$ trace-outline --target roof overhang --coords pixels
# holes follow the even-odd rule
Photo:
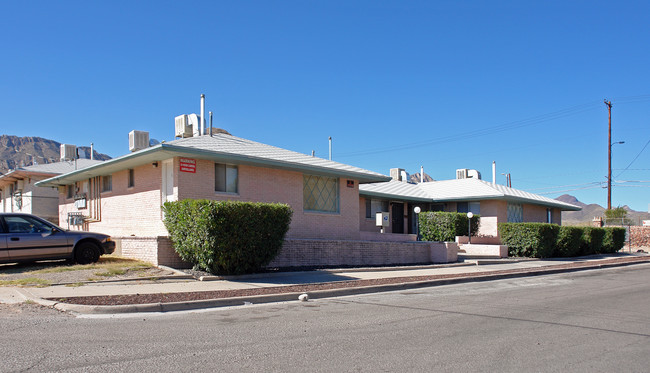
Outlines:
[[[45,178],[50,177],[56,175],[56,173],[36,172],[19,169],[13,170],[5,174],[0,175],[0,186],[9,184],[19,180],[22,180],[27,178],[31,178],[38,177]]]
[[[389,193],[385,193],[374,191],[360,190],[359,192],[360,196],[376,197],[379,198],[398,201],[411,202],[420,202],[431,203],[435,201],[430,198],[417,197],[411,196],[407,196]]]

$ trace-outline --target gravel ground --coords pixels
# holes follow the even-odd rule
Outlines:
[[[77,297],[49,299],[66,303],[88,305],[120,305],[180,302],[248,296],[289,293],[308,293],[313,291],[334,289],[404,283],[458,278],[467,276],[467,274],[451,274],[447,275],[413,276],[407,277],[333,282],[313,284],[235,290],[171,293],[142,294],[126,295]],[[575,263],[550,266],[540,269],[519,269],[479,272],[471,275],[475,277],[489,275],[510,274],[565,269],[574,269],[588,267],[593,267],[596,263],[584,262],[575,262]],[[618,258],[599,261],[597,265],[604,265],[620,263],[637,263],[650,261],[649,256]]]

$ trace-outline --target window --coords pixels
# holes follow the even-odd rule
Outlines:
[[[384,200],[380,200],[367,198],[366,201],[366,218],[375,219],[376,213],[381,212],[389,212],[389,202]]]
[[[338,178],[309,175],[303,175],[303,209],[307,211],[330,212],[335,213],[339,213],[339,197]]]
[[[112,176],[110,175],[106,176],[102,176],[102,192],[107,192],[112,191]]]
[[[238,193],[238,166],[230,165],[215,163],[215,191],[218,192],[234,193]]]
[[[128,183],[127,187],[130,188],[134,187],[134,169],[128,169]]]
[[[51,233],[53,228],[39,220],[32,218],[28,216],[5,216],[5,222],[9,233]]]
[[[70,199],[74,197],[75,184],[71,185],[68,185],[66,188],[67,193],[66,194],[66,198]]]
[[[547,215],[547,223],[552,223],[552,209],[548,208],[546,209]]]
[[[508,222],[523,222],[523,205],[521,204],[509,203],[507,205],[507,218]]]
[[[480,202],[457,202],[457,212],[460,213],[466,213],[471,212],[474,214],[479,215],[480,213]]]

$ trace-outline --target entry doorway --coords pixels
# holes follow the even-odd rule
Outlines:
[[[393,203],[391,207],[391,213],[392,233],[404,234],[404,203]]]

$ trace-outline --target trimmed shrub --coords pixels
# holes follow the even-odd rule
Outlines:
[[[556,243],[556,249],[554,255],[562,257],[573,257],[579,255],[583,231],[581,227],[569,226],[560,226],[558,235]]]
[[[553,256],[556,243],[559,231],[559,226],[554,224],[538,223],[499,223],[498,228],[502,243],[508,246],[509,256],[546,258]]]
[[[626,233],[626,229],[621,227],[604,227],[605,233],[603,238],[603,242],[602,247],[600,252],[605,253],[613,253],[617,252],[622,249],[625,244]]]
[[[176,251],[183,260],[192,263],[197,268],[215,274],[240,274],[256,272],[273,260],[280,250],[291,220],[292,211],[289,205],[230,201],[194,200],[182,200],[184,201],[166,202],[163,207],[165,225]]]
[[[423,212],[419,214],[419,230],[422,241],[455,241],[455,236],[463,236],[468,234],[468,221],[467,214],[463,213],[449,212]],[[471,232],[473,236],[477,235],[479,227],[480,215],[474,215],[471,220]]]
[[[601,251],[604,235],[605,237],[605,229],[601,228],[591,227],[583,227],[583,234],[581,239],[580,252],[581,255],[590,255],[602,252]]]

